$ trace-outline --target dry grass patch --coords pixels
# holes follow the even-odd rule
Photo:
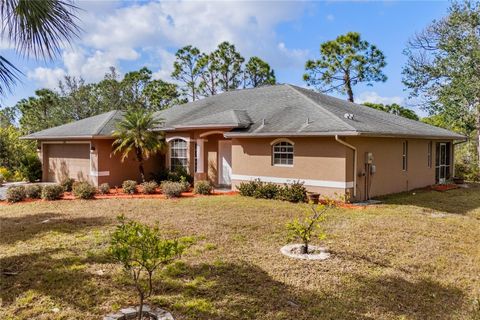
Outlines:
[[[433,191],[399,195],[384,199],[388,204],[362,210],[336,209],[329,214],[326,228],[329,235],[326,241],[334,256],[326,261],[296,261],[280,255],[279,248],[285,244],[285,222],[300,213],[299,205],[270,200],[258,200],[233,196],[200,197],[167,201],[152,199],[128,199],[81,201],[40,202],[0,207],[0,268],[2,272],[0,286],[0,319],[98,319],[106,313],[135,303],[136,297],[120,267],[112,263],[106,252],[110,234],[121,212],[128,218],[159,226],[166,232],[195,237],[196,241],[181,261],[169,266],[155,278],[155,295],[152,302],[171,311],[177,319],[467,319],[480,315],[475,311],[474,300],[480,298],[480,187],[442,192]]]

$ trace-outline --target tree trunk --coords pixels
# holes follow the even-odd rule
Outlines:
[[[308,243],[309,242],[305,241],[303,246],[301,248],[301,253],[304,254],[308,254]]]
[[[354,100],[353,91],[352,89],[350,77],[348,73],[346,73],[344,77],[345,85],[348,97],[348,101],[352,102],[353,104]]]
[[[142,320],[143,316],[143,305],[144,299],[143,294],[141,294],[139,295],[140,299],[139,298],[140,302],[140,303],[138,311],[138,315],[137,319],[140,320]]]
[[[480,108],[479,106],[477,113],[476,129],[477,129],[476,135],[477,145],[477,164],[480,170]]]
[[[144,169],[143,156],[141,150],[136,150],[136,153],[137,159],[139,163],[139,169],[141,177],[142,182],[145,182],[145,174]]]

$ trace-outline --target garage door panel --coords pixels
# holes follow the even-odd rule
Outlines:
[[[80,181],[85,180],[89,180],[90,162],[90,153],[88,144],[52,144],[48,146],[48,181],[53,182],[60,182],[63,178],[68,177]]]

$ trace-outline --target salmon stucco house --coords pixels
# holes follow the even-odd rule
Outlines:
[[[453,175],[454,143],[466,137],[453,132],[291,85],[280,84],[252,89],[231,91],[167,109],[155,114],[165,121],[158,130],[165,131],[169,147],[167,153],[150,158],[146,165],[146,174],[166,168],[184,167],[198,179],[208,179],[218,186],[235,188],[240,182],[254,179],[281,184],[302,180],[307,189],[325,194],[349,194],[354,200],[362,200],[369,197],[414,189],[445,181]],[[138,179],[138,169],[133,157],[122,163],[119,156],[112,155],[112,133],[122,116],[120,110],[107,113],[31,134],[25,138],[38,140],[38,151],[44,167],[43,181],[59,181],[64,175],[80,180],[87,180],[96,185],[106,182],[113,186],[127,179]]]

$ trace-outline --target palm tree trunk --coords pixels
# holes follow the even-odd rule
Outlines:
[[[142,182],[145,182],[145,176],[144,167],[143,156],[141,150],[137,149],[136,152],[137,161],[139,162],[139,170],[141,177]]]

